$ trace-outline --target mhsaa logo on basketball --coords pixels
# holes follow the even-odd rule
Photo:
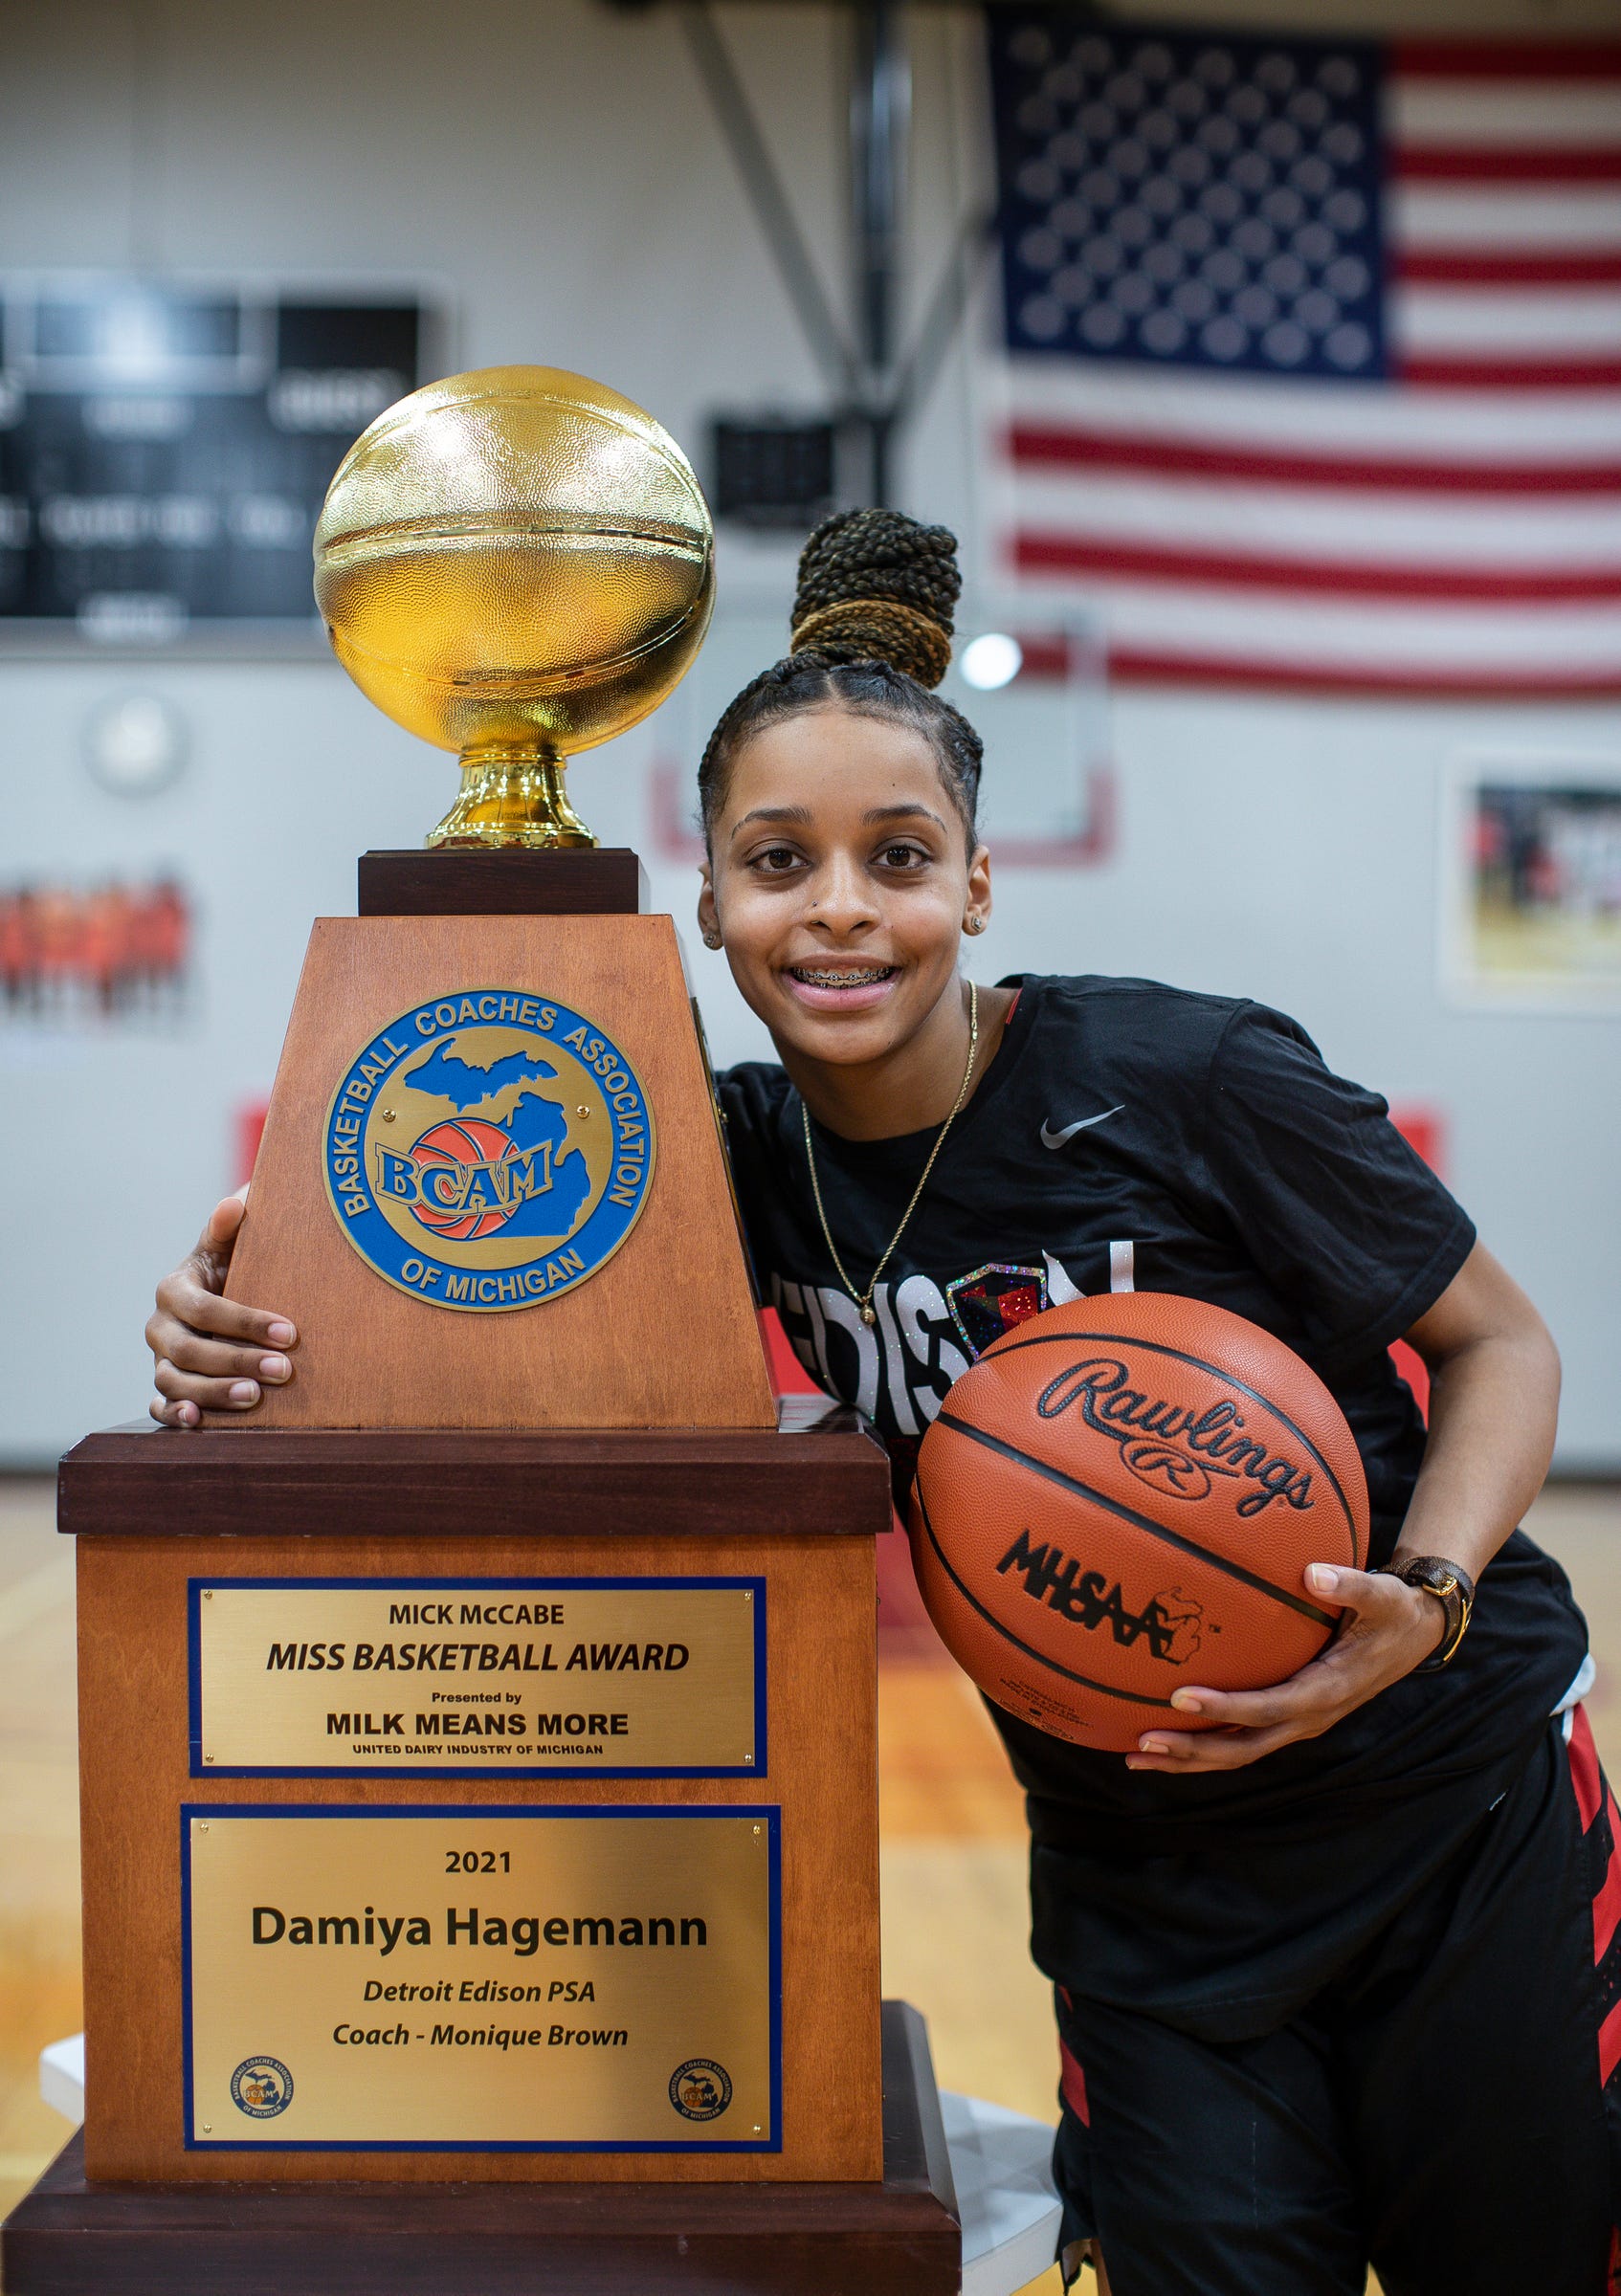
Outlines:
[[[524,990],[462,990],[410,1010],[384,1027],[350,1065],[329,1106],[323,1150],[328,1198],[345,1236],[379,1275],[434,1305],[476,1313],[529,1307],[571,1290],[593,1274],[622,1244],[644,1207],[654,1166],[654,1127],[644,1088],[622,1049],[586,1016]]]

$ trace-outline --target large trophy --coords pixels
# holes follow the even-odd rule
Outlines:
[[[60,1528],[78,1539],[86,2125],[5,2227],[8,2296],[87,2289],[467,2296],[536,2291],[955,2290],[961,2249],[922,2022],[878,1996],[874,1540],[890,1525],[886,1463],[851,1416],[826,1405],[778,1424],[702,1049],[672,918],[645,914],[635,855],[598,849],[565,793],[565,762],[654,710],[700,646],[714,590],[710,520],[688,462],[652,417],[603,386],[553,369],[501,368],[439,382],[384,413],[339,469],[317,535],[317,591],[339,658],[390,717],[460,755],[461,790],[424,851],[364,856],[359,916],[317,921],[277,1076],[232,1288],[297,1317],[297,1378],[244,1422],[93,1434],[61,1463]]]

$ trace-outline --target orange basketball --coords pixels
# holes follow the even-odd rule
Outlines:
[[[1173,1295],[1134,1292],[1080,1299],[1033,1317],[995,1342],[953,1387],[921,1446],[911,1510],[912,1553],[926,1607],[951,1652],[994,1704],[1061,1738],[1101,1750],[1129,1751],[1156,1721],[1186,1731],[1210,1726],[1168,1704],[1179,1684],[1235,1689],[1268,1687],[1294,1673],[1324,1645],[1339,1615],[1309,1598],[1301,1574],[1311,1561],[1363,1567],[1367,1549],[1367,1498],[1360,1457],[1343,1414],[1318,1377],[1277,1338],[1224,1309]]]

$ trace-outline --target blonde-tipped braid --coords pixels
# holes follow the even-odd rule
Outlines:
[[[902,671],[928,690],[937,687],[950,664],[951,641],[938,622],[921,610],[896,600],[877,598],[853,598],[833,603],[811,611],[792,629],[790,652],[812,651],[831,660],[883,660]]]

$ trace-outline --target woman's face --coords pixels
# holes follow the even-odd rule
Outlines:
[[[784,1051],[840,1066],[879,1060],[910,1040],[954,984],[965,916],[989,914],[989,859],[982,847],[967,856],[964,828],[926,740],[912,730],[830,706],[793,716],[754,735],[736,754],[705,875],[699,918],[705,932],[719,927],[738,987]]]

